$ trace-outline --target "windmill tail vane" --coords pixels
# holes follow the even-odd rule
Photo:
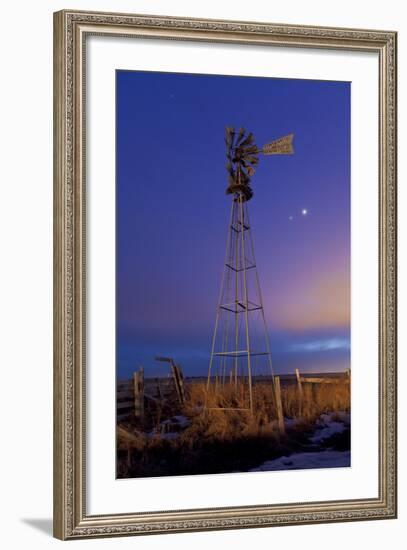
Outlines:
[[[289,134],[272,141],[266,144],[260,149],[255,145],[254,136],[252,132],[246,133],[246,131],[242,126],[237,133],[233,127],[226,127],[225,133],[226,155],[227,158],[226,169],[228,173],[228,186],[226,190],[226,194],[232,194],[241,195],[245,201],[250,200],[253,195],[253,191],[250,186],[250,181],[256,170],[259,160],[259,155],[262,154],[266,156],[273,155],[289,155],[294,153],[293,146],[293,134]]]
[[[264,145],[261,152],[265,155],[282,154],[294,154],[293,143],[292,145],[293,139],[293,134],[289,134]]]

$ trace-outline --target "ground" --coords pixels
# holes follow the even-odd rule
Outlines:
[[[269,385],[256,386],[254,414],[236,410],[212,410],[209,406],[241,406],[245,399],[243,388],[238,401],[229,387],[208,396],[202,383],[189,388],[186,403],[182,408],[175,401],[160,408],[154,407],[147,411],[143,424],[130,420],[119,424],[117,474],[120,478],[200,474],[350,466],[350,385],[344,379],[330,384],[307,384],[300,395],[296,386],[282,387],[282,401],[284,413],[284,432],[279,427]]]

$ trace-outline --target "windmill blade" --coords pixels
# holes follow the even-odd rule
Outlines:
[[[241,176],[241,182],[244,184],[248,184],[250,180],[250,179],[247,168],[243,166],[243,163],[241,163],[239,167]]]
[[[233,140],[235,132],[233,127],[226,127],[225,130],[225,142],[228,149],[230,149],[231,148],[233,144]]]
[[[263,155],[286,154],[293,154],[294,152],[292,144],[294,134],[289,134],[264,145],[262,151]]]
[[[260,152],[256,145],[254,144],[255,145],[250,145],[241,147],[242,150],[244,155],[249,154],[256,153],[256,154]]]
[[[242,161],[242,165],[250,177],[253,176],[254,173],[256,168],[256,163],[251,163],[245,159],[243,160]]]
[[[255,168],[254,167],[249,165],[245,163],[243,163],[243,165],[249,177],[251,177],[253,176],[255,172]]]
[[[228,173],[233,177],[234,175],[234,171],[231,163],[229,161],[225,166]]]
[[[252,132],[250,132],[244,140],[237,144],[238,147],[243,147],[247,145],[252,145],[254,141],[254,136]]]
[[[244,138],[245,133],[245,129],[242,127],[240,127],[239,131],[235,144],[236,146],[240,145],[240,141]]]
[[[246,163],[249,163],[253,165],[257,165],[259,161],[258,157],[257,156],[249,155],[243,155],[243,158]]]
[[[230,139],[233,133],[234,134],[235,132],[234,127],[229,127],[228,125],[225,129],[225,135],[226,139]]]
[[[228,144],[225,138],[226,150],[226,157],[230,163],[231,160],[232,162],[233,153],[232,155],[233,151],[231,144]]]

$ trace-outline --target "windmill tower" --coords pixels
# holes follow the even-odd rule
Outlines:
[[[248,202],[253,196],[250,180],[259,161],[259,155],[292,154],[292,134],[283,137],[266,144],[261,150],[255,145],[253,133],[247,133],[242,127],[237,133],[233,128],[227,127],[225,136],[228,178],[227,194],[232,196],[231,212],[228,231],[224,266],[215,323],[207,381],[208,393],[212,385],[229,383],[238,391],[243,392],[244,409],[253,412],[253,377],[254,373],[271,375],[274,380],[269,337],[267,329],[260,284],[257,270],[248,209]]]

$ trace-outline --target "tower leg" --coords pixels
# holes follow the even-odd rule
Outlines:
[[[247,264],[245,246],[245,221],[242,197],[240,194],[239,199],[240,218],[241,228],[241,236],[242,258],[243,282],[244,295],[245,319],[246,348],[247,354],[248,381],[249,391],[249,407],[252,413],[253,411],[252,379],[251,364],[251,349],[250,345],[249,322],[248,314],[249,312],[249,305],[247,283]]]
[[[224,293],[225,273],[225,268],[222,274],[222,279],[219,297],[215,324],[213,336],[212,341],[210,361],[208,372],[207,381],[207,391],[209,390],[210,384],[210,380],[213,363],[214,354],[216,341],[216,337],[218,328],[221,304]],[[232,202],[231,212],[230,217],[228,234],[226,246],[225,259],[225,266],[228,258],[229,249],[231,240],[231,228],[233,221],[234,207],[234,203]]]
[[[239,350],[239,316],[238,311],[239,289],[239,264],[240,266],[239,257],[239,239],[240,233],[237,233],[235,240],[235,275],[235,350]],[[233,201],[234,213],[233,219],[234,227],[239,227],[239,216],[240,202],[241,198],[239,195],[239,203],[236,202],[236,200]],[[237,354],[234,361],[234,367],[235,387],[237,390],[238,380],[238,359]]]
[[[257,291],[260,303],[260,308],[264,330],[265,336],[265,342],[266,346],[267,356],[272,383],[274,403],[277,407],[277,402],[275,377],[273,365],[272,360],[270,340],[264,310],[263,300],[259,277],[257,269],[255,271],[255,275]],[[252,257],[256,265],[253,238],[251,232],[250,233],[250,245]],[[249,217],[248,210],[246,210],[247,222],[250,227],[250,221]]]

